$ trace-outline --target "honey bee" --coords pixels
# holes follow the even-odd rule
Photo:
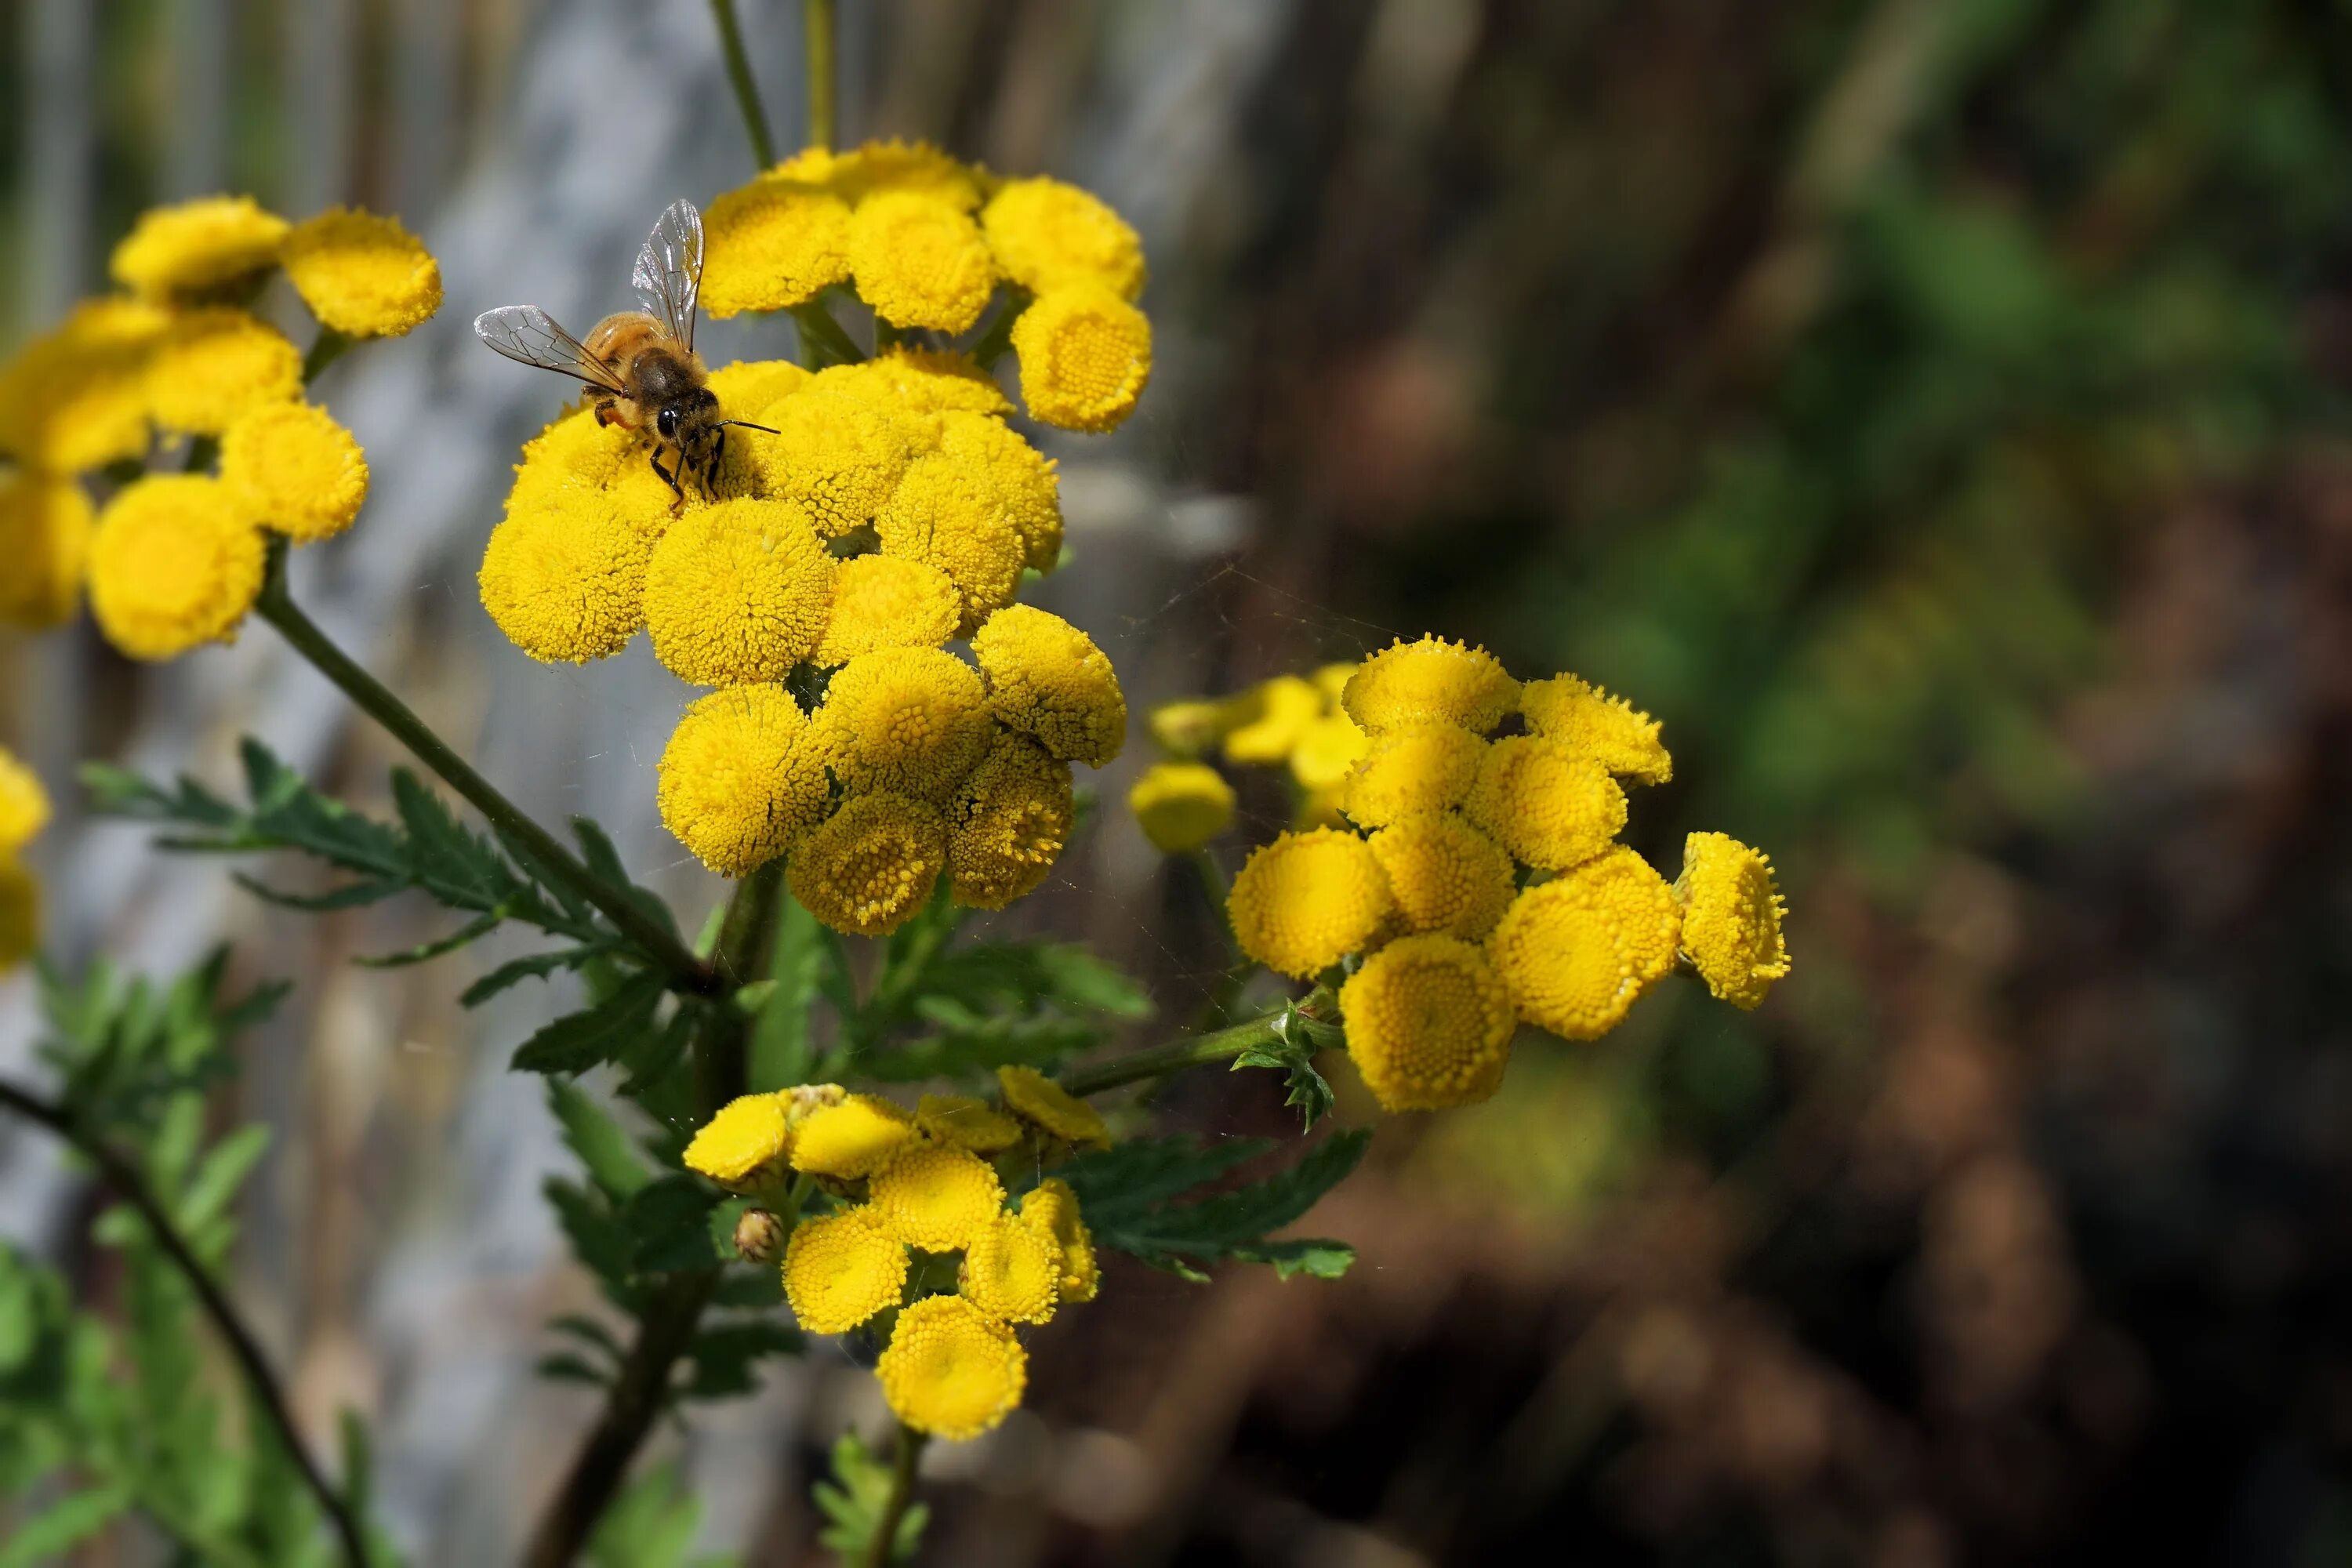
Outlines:
[[[646,309],[610,314],[598,322],[582,342],[537,306],[506,306],[484,312],[474,321],[475,332],[489,348],[518,362],[581,379],[601,425],[615,425],[652,436],[651,467],[674,489],[673,517],[682,510],[686,497],[679,479],[691,473],[706,497],[712,495],[729,425],[775,434],[770,427],[721,417],[717,397],[707,385],[708,371],[693,347],[704,246],[701,216],[693,203],[681,198],[664,211],[635,261],[631,280]],[[662,465],[664,451],[675,454],[671,468]]]

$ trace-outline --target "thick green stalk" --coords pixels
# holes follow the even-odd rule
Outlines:
[[[1251,1048],[1281,1043],[1286,1012],[1276,1012],[1204,1035],[1191,1037],[1074,1071],[1062,1078],[1060,1086],[1076,1096],[1089,1096],[1192,1067],[1229,1061]],[[1329,1028],[1328,1025],[1308,1025],[1313,1028]]]
[[[728,71],[759,169],[765,170],[777,162],[772,138],[742,40],[733,0],[709,0]]]
[[[836,138],[835,55],[835,0],[803,0],[804,43],[808,108],[808,145],[829,150]]]

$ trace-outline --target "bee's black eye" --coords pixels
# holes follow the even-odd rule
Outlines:
[[[664,406],[657,415],[657,430],[664,438],[675,438],[677,426],[677,413],[675,407]]]

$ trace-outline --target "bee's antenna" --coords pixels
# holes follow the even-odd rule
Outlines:
[[[780,434],[780,430],[741,420],[727,419],[719,422],[722,425],[737,426],[760,431],[770,434]]]

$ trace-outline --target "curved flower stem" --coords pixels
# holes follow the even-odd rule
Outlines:
[[[1074,1071],[1061,1079],[1061,1087],[1075,1096],[1089,1096],[1193,1067],[1229,1061],[1251,1048],[1282,1043],[1288,1012],[1286,1008],[1207,1034],[1191,1037]],[[1329,1041],[1316,1039],[1315,1044],[1336,1043],[1335,1026],[1309,1019],[1307,1028],[1318,1033],[1328,1032],[1335,1038]]]
[[[827,308],[821,298],[789,309],[802,337],[804,361],[811,357],[808,351],[814,350],[823,363],[808,366],[813,369],[823,368],[824,363],[850,364],[859,363],[866,357]]]
[[[835,0],[803,0],[803,25],[808,109],[808,143],[814,148],[831,149],[836,137],[835,54]]]
[[[251,1394],[330,1523],[350,1568],[366,1568],[368,1556],[361,1526],[303,1442],[278,1382],[259,1347],[233,1304],[171,1220],[137,1170],[96,1136],[81,1128],[67,1109],[10,1084],[0,1083],[0,1106],[45,1127],[74,1147],[93,1164],[105,1183],[136,1211],[173,1267],[187,1279],[202,1308],[226,1342]]]
[[[776,162],[772,138],[742,40],[733,0],[710,0],[727,68],[758,166],[763,172]]]
[[[624,936],[667,973],[675,989],[706,994],[720,987],[721,977],[622,891],[604,882],[553,837],[501,794],[383,685],[341,650],[292,601],[285,581],[286,542],[273,538],[255,614],[276,628],[302,657],[405,745],[415,757],[464,797],[547,874],[602,912]]]
[[[912,1499],[920,1457],[928,1439],[925,1435],[901,1424],[897,1428],[891,1484],[858,1568],[887,1568],[894,1560],[897,1537]]]
[[[304,357],[301,367],[301,378],[306,387],[352,346],[353,339],[323,325]]]

